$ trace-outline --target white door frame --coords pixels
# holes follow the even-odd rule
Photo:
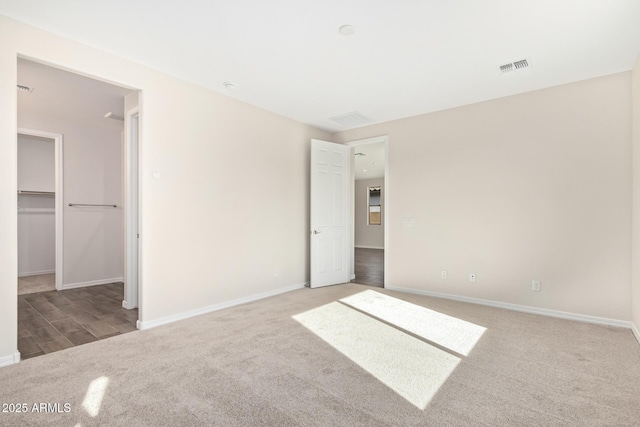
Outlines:
[[[124,181],[124,188],[125,202],[124,206],[125,236],[125,268],[124,274],[125,278],[123,308],[132,309],[139,307],[139,291],[140,287],[139,264],[140,257],[139,232],[139,172],[140,120],[139,105],[125,112],[124,165],[125,176]]]
[[[388,287],[388,264],[389,242],[388,235],[389,217],[389,141],[388,135],[374,137],[350,142],[344,144],[350,147],[351,170],[351,195],[350,199],[351,235],[351,280],[355,279],[355,174],[353,148],[357,146],[380,143],[384,143],[385,167],[384,186],[383,190],[385,203],[383,209],[384,243],[384,287]]]
[[[54,140],[55,172],[55,267],[55,284],[56,290],[63,290],[63,280],[63,223],[64,205],[63,198],[63,134],[18,127],[16,137],[16,145],[17,143],[17,134],[23,135],[40,137]]]

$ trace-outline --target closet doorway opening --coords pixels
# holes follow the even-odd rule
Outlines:
[[[62,273],[63,255],[63,241],[62,237],[63,217],[62,197],[63,187],[62,158],[63,146],[63,135],[56,133],[19,127],[17,134],[18,172],[18,295],[62,289]]]
[[[139,317],[138,292],[138,162],[139,91],[24,58],[17,58],[18,94],[17,98],[18,158],[18,272],[18,349],[21,359],[34,357],[136,330]],[[46,279],[45,273],[55,277],[55,285],[30,286],[24,282]],[[135,243],[126,236],[132,229],[136,233]],[[125,281],[129,286],[130,296],[125,297]]]
[[[350,147],[352,163],[352,239],[353,245],[352,264],[352,282],[375,287],[385,287],[386,248],[387,244],[388,182],[388,140],[385,136],[347,143]]]

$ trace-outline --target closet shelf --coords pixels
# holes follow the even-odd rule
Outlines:
[[[25,195],[42,196],[55,197],[55,192],[43,191],[37,191],[21,190],[17,190],[17,194],[20,195]]]
[[[20,208],[20,207],[17,209],[18,213],[54,213],[55,215],[55,209],[53,208]]]

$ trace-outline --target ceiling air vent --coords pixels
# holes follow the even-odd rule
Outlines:
[[[526,69],[530,67],[528,60],[526,59],[521,59],[523,60],[516,61],[502,65],[499,68],[502,74],[505,74],[510,73],[516,71],[521,71]]]
[[[27,86],[22,85],[18,84],[17,86],[17,90],[23,92],[31,93],[34,89]]]
[[[527,68],[528,68],[529,65],[527,60],[526,59],[522,59],[524,60],[517,61],[513,63],[513,64],[516,69],[517,70],[521,70]]]
[[[500,70],[502,73],[506,73],[510,72],[514,70],[513,63],[509,63],[500,66]]]
[[[373,122],[359,112],[355,111],[355,112],[346,113],[329,118],[330,120],[339,124],[347,128],[351,128],[366,125]]]

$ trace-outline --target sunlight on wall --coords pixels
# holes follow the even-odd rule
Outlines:
[[[292,317],[350,359],[419,409],[424,409],[460,362],[460,358],[446,352],[386,324],[337,302],[333,302]]]
[[[95,417],[99,414],[104,396],[109,382],[109,377],[102,376],[92,381],[89,386],[82,404],[83,407],[91,417]]]
[[[339,300],[356,309],[364,312],[416,335],[449,350],[467,357],[471,351],[486,330],[484,327],[450,316],[395,298],[388,296],[372,290],[367,290]]]

